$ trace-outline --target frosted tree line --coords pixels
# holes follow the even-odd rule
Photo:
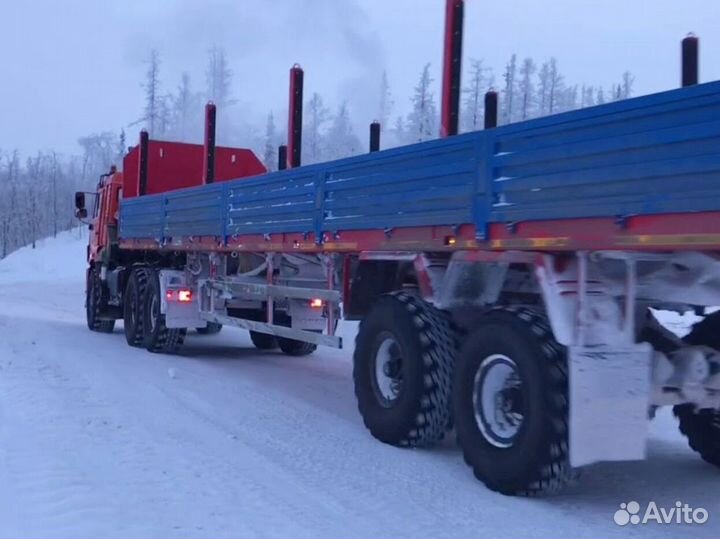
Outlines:
[[[120,166],[129,144],[134,144],[137,131],[143,127],[156,139],[199,143],[203,139],[203,104],[212,100],[218,107],[218,143],[252,148],[270,170],[276,170],[278,146],[286,140],[286,110],[269,112],[264,126],[248,125],[233,92],[233,74],[228,56],[222,48],[214,47],[208,53],[204,79],[198,85],[186,71],[174,81],[165,76],[160,51],[154,50],[148,54],[141,86],[145,97],[138,118],[117,130],[92,134],[78,139],[78,154],[65,157],[51,151],[23,157],[18,151],[0,149],[0,259],[23,245],[33,245],[37,239],[53,235],[77,225],[73,215],[73,193],[79,190],[94,191],[99,177],[115,165]],[[347,157],[367,151],[367,126],[373,119],[381,122],[384,148],[435,139],[439,132],[439,96],[434,93],[436,65],[425,63],[410,96],[400,98],[392,91],[390,74],[383,73],[376,88],[377,107],[372,118],[355,117],[351,99],[332,106],[317,92],[305,97],[302,162],[308,164]],[[617,82],[608,87],[571,82],[561,73],[559,62],[554,58],[538,63],[532,58],[520,59],[514,54],[500,71],[495,71],[480,60],[470,59],[463,74],[461,113],[461,132],[482,129],[484,122],[484,94],[491,89],[500,94],[499,123],[506,124],[627,98],[633,95],[634,76],[627,72],[622,74]],[[126,132],[133,134],[129,142]]]
[[[199,142],[202,134],[202,103],[211,100],[218,106],[218,143],[252,147],[271,171],[277,169],[277,147],[286,140],[286,111],[270,111],[264,126],[243,125],[238,119],[244,117],[233,96],[233,76],[225,51],[215,46],[209,53],[203,90],[194,91],[188,73],[182,73],[180,83],[175,90],[164,93],[160,83],[161,63],[157,50],[150,53],[144,82],[145,100],[144,114],[139,121],[155,138]],[[434,94],[435,82],[432,64],[423,65],[411,96],[400,100],[393,95],[389,74],[383,72],[376,91],[378,97],[373,119],[353,117],[352,99],[331,107],[320,93],[315,92],[305,97],[302,163],[309,164],[346,157],[367,151],[367,125],[373,120],[381,121],[384,148],[430,140],[437,137],[439,132],[439,97]],[[491,89],[497,91],[500,97],[500,124],[516,122],[627,98],[633,94],[634,77],[628,72],[622,74],[618,82],[608,87],[572,83],[562,75],[558,61],[554,57],[539,64],[532,58],[520,59],[514,54],[498,74],[479,60],[470,60],[463,75],[461,131],[466,132],[481,129],[484,123],[484,94]]]

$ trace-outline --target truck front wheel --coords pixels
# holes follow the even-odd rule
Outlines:
[[[397,292],[380,297],[360,325],[356,341],[353,376],[359,409],[366,426],[374,437],[385,443],[408,447],[425,446],[441,440],[450,424],[450,402],[453,361],[455,350],[455,335],[448,316],[420,298],[405,292]]]
[[[565,349],[555,341],[544,315],[527,308],[504,308],[487,313],[480,327],[469,335],[458,356],[454,381],[454,416],[457,438],[466,462],[472,467],[475,475],[491,489],[507,495],[535,495],[560,488],[571,476],[568,448],[568,385]]]
[[[148,272],[147,289],[143,309],[144,337],[143,344],[148,351],[152,352],[169,354],[176,353],[184,341],[187,329],[181,328],[170,329],[166,326],[165,317],[161,311],[161,290],[158,271],[153,270]]]
[[[92,331],[104,333],[112,333],[115,326],[115,319],[102,318],[103,309],[107,304],[107,295],[104,289],[103,284],[96,269],[94,268],[89,271],[86,295],[86,315],[88,328]]]

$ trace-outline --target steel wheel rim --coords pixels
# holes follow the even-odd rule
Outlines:
[[[472,401],[475,420],[480,431],[487,442],[498,448],[508,448],[513,446],[524,423],[526,413],[524,403],[524,393],[516,363],[510,358],[501,354],[494,354],[485,358],[477,369],[474,379]]]
[[[159,300],[157,295],[153,294],[150,305],[150,318],[149,323],[151,332],[154,332],[157,324],[157,320],[159,316]]]
[[[385,407],[390,407],[394,405],[398,399],[402,390],[403,383],[402,370],[403,361],[401,348],[395,337],[389,334],[385,334],[380,336],[380,343],[375,353],[372,372],[374,389],[379,402]]]

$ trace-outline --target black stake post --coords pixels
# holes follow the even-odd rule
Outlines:
[[[206,105],[205,112],[205,128],[204,151],[204,157],[203,184],[210,184],[214,183],[215,177],[215,162],[216,140],[216,106],[211,102]]]
[[[494,91],[490,91],[485,94],[485,112],[484,125],[485,129],[489,129],[497,127],[498,121],[498,93]]]
[[[697,85],[699,82],[699,38],[691,34],[682,40],[682,87]]]
[[[442,86],[441,137],[448,137],[458,134],[459,118],[459,107],[461,88],[462,54],[464,13],[464,0],[446,0],[444,59]]]
[[[381,129],[381,125],[378,121],[371,123],[370,128],[370,139],[369,148],[371,153],[376,152],[380,150]]]
[[[286,145],[280,145],[278,149],[278,170],[287,170],[287,151],[288,149]]]
[[[288,132],[288,168],[295,168],[301,166],[302,140],[303,110],[303,97],[304,73],[300,66],[296,64],[290,71],[289,119]]]
[[[141,196],[147,194],[148,174],[149,132],[143,129],[140,133],[138,175],[138,195]]]

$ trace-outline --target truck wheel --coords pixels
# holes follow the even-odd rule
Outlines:
[[[700,455],[703,460],[715,466],[720,468],[720,411],[707,409],[697,410],[693,404],[685,404],[674,407],[674,414],[678,418],[680,431],[688,440],[689,446]],[[695,346],[708,346],[720,351],[720,311],[710,315],[694,326],[689,335],[685,337],[684,341]]]
[[[144,333],[143,345],[149,352],[171,354],[176,352],[183,343],[186,333],[186,329],[168,329],[165,323],[165,316],[161,312],[161,290],[158,271],[148,271],[147,289],[143,311]]]
[[[448,316],[423,300],[404,291],[381,296],[361,323],[356,340],[353,375],[358,406],[365,425],[374,437],[385,443],[398,446],[415,447],[430,445],[442,439],[450,424],[450,404],[452,371],[456,344],[455,334]]]
[[[136,267],[131,272],[125,291],[123,304],[124,326],[124,330],[127,343],[131,346],[138,347],[143,344],[143,332],[144,328],[143,317],[143,306],[145,301],[148,279],[148,269],[143,267]]]
[[[115,320],[101,319],[103,307],[107,305],[107,295],[104,290],[102,282],[97,271],[94,268],[89,271],[86,296],[86,315],[88,328],[92,331],[104,333],[112,333],[115,326]]]
[[[272,350],[278,348],[278,341],[275,336],[267,334],[250,331],[250,337],[253,344],[257,349],[262,350]]]
[[[280,349],[284,354],[297,357],[310,355],[317,349],[317,345],[314,344],[287,338],[278,337],[277,342]]]
[[[198,334],[205,335],[214,335],[219,333],[222,329],[222,324],[212,322],[208,322],[206,328],[197,328],[196,330]]]
[[[568,381],[565,349],[555,341],[545,316],[529,308],[504,308],[491,311],[485,315],[482,325],[469,335],[458,356],[454,379],[454,416],[457,438],[467,464],[473,468],[475,476],[493,490],[508,495],[535,495],[559,489],[572,476],[568,452]]]
[[[674,414],[678,418],[680,431],[688,440],[689,446],[696,452],[708,463],[720,468],[720,411],[707,409],[697,410],[693,404],[674,406]]]

